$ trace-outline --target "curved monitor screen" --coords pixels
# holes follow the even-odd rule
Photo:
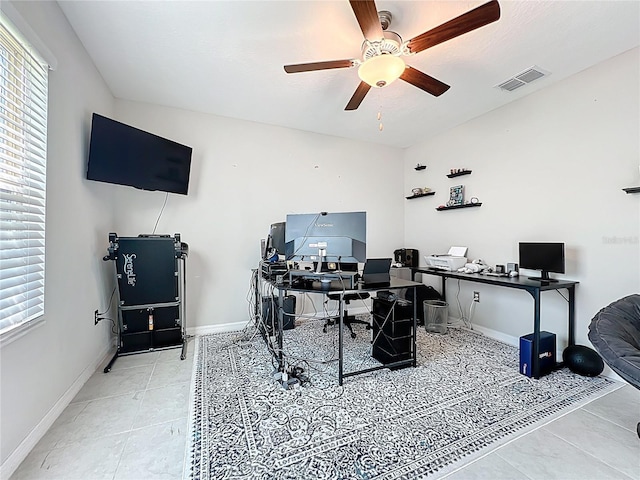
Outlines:
[[[285,241],[286,258],[290,260],[313,261],[331,261],[349,263],[359,262],[364,263],[366,259],[366,212],[350,212],[330,213],[322,212],[315,214],[290,214],[286,216]]]

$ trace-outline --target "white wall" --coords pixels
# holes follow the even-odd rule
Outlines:
[[[187,281],[187,319],[189,330],[201,332],[223,325],[244,323],[249,319],[247,297],[250,286],[251,269],[258,267],[260,240],[267,235],[271,223],[285,220],[287,213],[312,213],[322,211],[367,211],[368,257],[392,256],[393,250],[403,245],[403,180],[401,150],[279,127],[126,101],[116,101],[116,115],[118,120],[193,147],[192,171],[188,196],[170,194],[156,233],[180,233],[190,247]],[[113,230],[121,236],[131,236],[152,231],[165,198],[165,193],[139,191],[129,187],[114,186],[116,217]]]
[[[640,147],[638,49],[634,49],[556,84],[473,120],[405,151],[405,194],[415,187],[430,187],[437,192],[434,196],[407,201],[405,211],[405,246],[420,249],[421,254],[444,253],[452,245],[469,246],[469,259],[481,258],[491,265],[518,262],[518,241],[560,241],[566,243],[566,274],[560,277],[579,281],[576,294],[576,342],[588,345],[588,323],[598,310],[622,296],[640,291],[640,195],[625,194],[621,188],[640,185],[639,152]],[[473,290],[480,291],[482,298],[475,311],[474,323],[516,337],[532,332],[533,302],[526,292],[462,282],[460,298],[466,309],[470,304]],[[566,346],[566,302],[554,291],[542,295],[542,328],[557,333],[560,350]],[[438,212],[434,208],[448,200],[449,186],[464,183],[467,197],[476,196],[483,203],[482,207]],[[448,179],[450,168],[464,168],[473,170],[471,175]],[[447,287],[448,300],[455,305],[457,284],[449,280]],[[428,165],[426,170],[417,173],[413,168],[417,162]],[[425,282],[440,286],[433,278],[425,276]],[[457,308],[452,307],[449,314],[457,317]]]
[[[109,324],[93,325],[93,310],[105,307],[109,293],[105,284],[105,267],[100,257],[105,248],[105,233],[112,217],[111,191],[101,186],[91,185],[84,178],[91,114],[94,109],[109,112],[113,107],[113,98],[55,2],[18,2],[13,5],[58,59],[58,68],[49,75],[48,144],[47,158],[45,320],[44,324],[0,348],[0,439],[0,457],[3,475],[15,468],[70,400],[105,355],[109,341]]]

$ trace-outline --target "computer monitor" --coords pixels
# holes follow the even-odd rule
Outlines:
[[[541,277],[527,277],[534,280],[551,281],[557,281],[550,278],[548,273],[565,273],[564,243],[556,242],[519,242],[519,264],[521,268],[536,270],[541,272]]]
[[[285,222],[276,222],[278,223],[271,224],[269,233],[265,242],[263,254],[263,259],[273,258],[276,254],[279,255],[285,256]]]
[[[324,262],[354,263],[366,261],[366,212],[348,212],[332,213],[323,212],[315,214],[290,214],[286,217],[285,240],[286,259],[291,260],[317,262],[321,265]]]

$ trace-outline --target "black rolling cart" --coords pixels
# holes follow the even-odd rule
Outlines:
[[[414,310],[412,302],[402,299],[392,299],[374,298],[372,307],[373,331],[373,339],[372,356],[384,365],[392,369],[402,368],[411,365],[406,362],[413,358],[416,332],[415,331],[415,324],[413,316]]]
[[[119,237],[114,233],[109,233],[108,254],[102,260],[114,261],[118,294],[117,301],[118,318],[117,325],[117,346],[116,353],[104,369],[105,373],[109,372],[113,364],[119,356],[182,347],[181,359],[185,359],[187,346],[186,323],[186,259],[188,255],[188,245],[180,241],[180,234],[176,234],[172,237],[168,235],[140,235],[136,237]]]

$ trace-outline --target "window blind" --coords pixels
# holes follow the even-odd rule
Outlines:
[[[41,316],[44,312],[45,253],[45,217],[48,71],[47,66],[4,18],[0,18],[0,335]]]

